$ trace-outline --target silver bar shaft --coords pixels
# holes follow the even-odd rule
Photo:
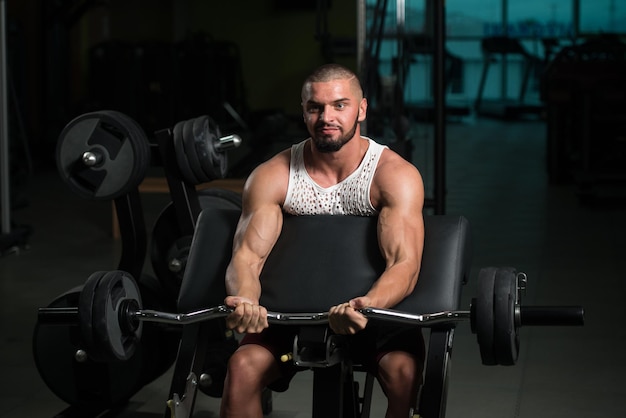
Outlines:
[[[428,323],[429,325],[462,321],[470,318],[470,311],[446,311],[434,313],[422,314],[412,314],[400,311],[376,308],[366,308],[359,311],[371,319],[376,319],[388,321],[396,323],[417,324]]]
[[[359,311],[368,317],[398,323],[417,325],[426,323],[431,324],[447,323],[461,321],[470,318],[470,311],[448,311],[425,314],[412,314],[388,309],[372,308],[366,308]],[[139,310],[130,314],[140,321],[184,325],[225,317],[234,310],[224,305],[187,313],[169,313],[150,310]],[[267,316],[268,322],[292,325],[316,325],[328,323],[328,312],[310,313],[290,313],[268,312]]]

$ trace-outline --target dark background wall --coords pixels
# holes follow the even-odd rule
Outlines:
[[[227,96],[234,108],[247,117],[255,112],[276,109],[291,114],[299,114],[299,89],[303,78],[313,67],[333,59],[355,68],[357,59],[353,49],[341,52],[325,49],[319,35],[324,20],[333,40],[349,40],[353,46],[356,35],[356,1],[330,1],[326,14],[319,14],[318,1],[244,0],[217,1],[195,0],[6,0],[10,80],[16,93],[10,104],[12,149],[20,149],[15,142],[27,142],[35,162],[53,162],[55,140],[65,124],[78,115],[90,110],[116,108],[139,120],[147,131],[170,126],[182,118],[215,112],[218,119],[226,117],[213,108]],[[198,47],[203,53],[198,60]],[[207,44],[212,52],[206,53]]]

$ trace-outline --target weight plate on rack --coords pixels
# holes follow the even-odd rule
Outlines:
[[[57,168],[62,178],[75,193],[85,198],[106,200],[120,197],[139,185],[143,179],[149,165],[150,155],[150,145],[144,132],[134,120],[119,112],[107,110],[83,114],[70,121],[60,134],[56,151]]]
[[[174,148],[179,171],[184,181],[192,185],[198,185],[200,182],[191,169],[190,163],[185,152],[184,144],[183,131],[186,121],[181,121],[176,124],[173,129],[172,137],[174,144]]]
[[[195,119],[193,128],[196,150],[204,171],[210,179],[220,179],[226,177],[228,166],[228,158],[226,152],[221,152],[216,149],[216,145],[221,135],[219,128],[215,122],[207,116],[203,116]]]
[[[196,178],[202,183],[211,181],[213,179],[208,176],[205,173],[200,162],[200,158],[195,143],[196,139],[194,135],[194,124],[196,119],[192,119],[185,122],[183,126],[183,136],[182,134],[184,150],[190,167]]]

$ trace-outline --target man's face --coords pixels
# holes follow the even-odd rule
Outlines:
[[[350,79],[338,79],[330,81],[309,83],[303,93],[303,109],[304,121],[317,149],[322,152],[336,152],[356,135],[359,122],[364,121],[367,105],[366,100],[362,98],[360,92]]]

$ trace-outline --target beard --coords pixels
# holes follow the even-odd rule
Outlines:
[[[312,134],[313,144],[318,151],[324,153],[329,153],[338,151],[354,137],[358,123],[358,115],[352,127],[348,132],[345,132],[339,127],[340,136],[335,139],[330,135],[320,134],[318,132],[318,128],[323,128],[326,124],[322,122],[317,124],[316,125]]]

